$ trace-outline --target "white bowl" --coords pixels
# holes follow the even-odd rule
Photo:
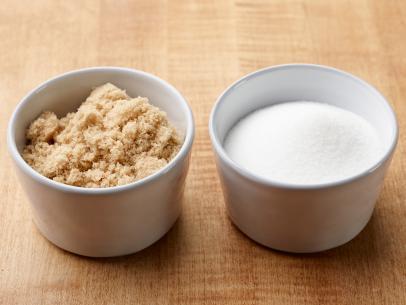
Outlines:
[[[56,245],[68,251],[87,256],[100,257],[123,255],[136,252],[150,245],[162,237],[172,226],[180,214],[184,186],[194,134],[194,123],[191,110],[186,101],[176,89],[166,82],[150,74],[132,69],[111,67],[96,67],[69,72],[51,79],[40,85],[24,97],[14,112],[9,123],[7,137],[9,150],[16,166],[18,177],[32,205],[35,223],[44,236]],[[92,88],[110,82],[126,90],[130,96],[144,96],[149,98],[150,102],[165,111],[169,119],[184,136],[184,142],[178,154],[166,166],[155,173],[141,180],[125,185],[107,188],[83,188],[62,184],[49,179],[36,172],[22,159],[21,154],[25,144],[25,130],[34,119],[44,110],[54,111],[60,116],[77,109],[89,94]]]
[[[388,167],[397,142],[398,130],[396,119],[393,111],[383,96],[373,87],[355,76],[333,68],[323,66],[303,64],[293,64],[271,67],[255,72],[244,77],[233,84],[218,98],[210,117],[209,130],[229,216],[240,230],[259,243],[275,249],[291,252],[316,252],[339,246],[354,238],[364,227],[370,219]],[[375,127],[385,147],[384,152],[379,161],[368,169],[354,176],[331,183],[308,185],[289,184],[262,178],[243,168],[231,160],[223,148],[223,142],[228,132],[237,121],[254,110],[277,103],[304,100],[323,102],[349,110],[363,117]]]

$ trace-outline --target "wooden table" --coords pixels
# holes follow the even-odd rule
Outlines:
[[[222,1],[48,1],[38,0],[24,1],[2,0],[0,7],[0,129],[1,133],[0,172],[0,304],[290,304],[406,304],[406,181],[405,136],[402,131],[406,123],[406,2],[401,0],[305,1],[292,0],[254,1],[250,0]],[[157,243],[142,252],[127,257],[108,259],[93,259],[76,256],[56,248],[39,234],[32,222],[29,204],[16,179],[5,145],[6,124],[16,104],[28,91],[43,81],[62,72],[83,67],[109,65],[132,67],[153,73],[169,81],[182,92],[192,106],[196,121],[196,135],[190,171],[188,176],[182,216],[171,231]],[[232,82],[247,73],[263,67],[289,62],[306,62],[330,65],[352,72],[378,87],[390,101],[397,113],[401,130],[399,145],[372,220],[358,237],[340,248],[313,255],[291,255],[270,250],[258,245],[239,232],[227,218],[208,134],[208,117],[216,97]]]

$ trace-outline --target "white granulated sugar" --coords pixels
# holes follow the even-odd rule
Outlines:
[[[258,110],[250,114],[238,122],[230,131],[225,140],[224,146],[226,151],[232,160],[244,168],[255,174],[274,181],[299,184],[314,184],[332,182],[358,174],[377,162],[383,150],[382,144],[374,128],[362,117],[349,111],[333,106],[316,102],[298,101],[279,104]]]

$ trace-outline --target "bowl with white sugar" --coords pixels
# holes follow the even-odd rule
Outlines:
[[[395,114],[386,99],[373,87],[364,81],[348,73],[330,67],[307,64],[289,64],[264,69],[245,76],[226,89],[216,102],[210,117],[209,130],[229,217],[240,230],[259,243],[277,250],[300,253],[323,251],[343,244],[354,238],[367,224],[371,216],[397,143],[398,129]]]

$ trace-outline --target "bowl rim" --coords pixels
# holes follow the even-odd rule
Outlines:
[[[245,178],[256,183],[271,187],[276,187],[285,189],[300,190],[310,190],[334,187],[346,184],[352,182],[370,174],[377,169],[390,158],[397,144],[399,131],[396,115],[393,109],[387,100],[380,91],[370,84],[355,75],[333,67],[323,65],[303,63],[290,63],[266,67],[247,74],[237,80],[224,90],[217,99],[211,111],[209,122],[209,133],[214,151],[218,154],[220,161],[225,163],[229,167]],[[355,82],[357,82],[378,96],[388,110],[388,114],[392,117],[392,121],[394,129],[393,137],[390,140],[390,144],[379,160],[366,169],[359,173],[339,180],[322,183],[305,184],[284,182],[263,177],[256,174],[244,168],[231,159],[223,148],[223,145],[218,138],[217,132],[214,123],[215,117],[220,105],[232,90],[246,82],[263,74],[271,73],[277,70],[285,70],[293,68],[321,70],[327,72],[337,74],[348,78]]]
[[[178,90],[168,82],[150,73],[131,68],[111,66],[97,66],[78,69],[66,72],[55,76],[43,82],[27,93],[20,101],[15,108],[9,120],[7,131],[7,144],[10,155],[20,169],[32,179],[39,183],[57,190],[65,192],[84,194],[111,194],[130,190],[141,187],[152,181],[156,180],[170,171],[183,159],[188,155],[193,143],[195,131],[195,125],[192,111],[190,106],[186,100]],[[89,188],[74,186],[55,181],[42,175],[33,169],[22,157],[16,146],[14,130],[15,132],[16,119],[21,110],[29,104],[32,96],[47,86],[68,76],[84,74],[91,72],[101,72],[103,71],[113,71],[124,74],[135,74],[144,78],[148,78],[164,87],[173,93],[183,106],[186,117],[186,129],[183,143],[179,151],[174,158],[170,160],[167,164],[156,172],[139,180],[124,185],[102,188]]]

